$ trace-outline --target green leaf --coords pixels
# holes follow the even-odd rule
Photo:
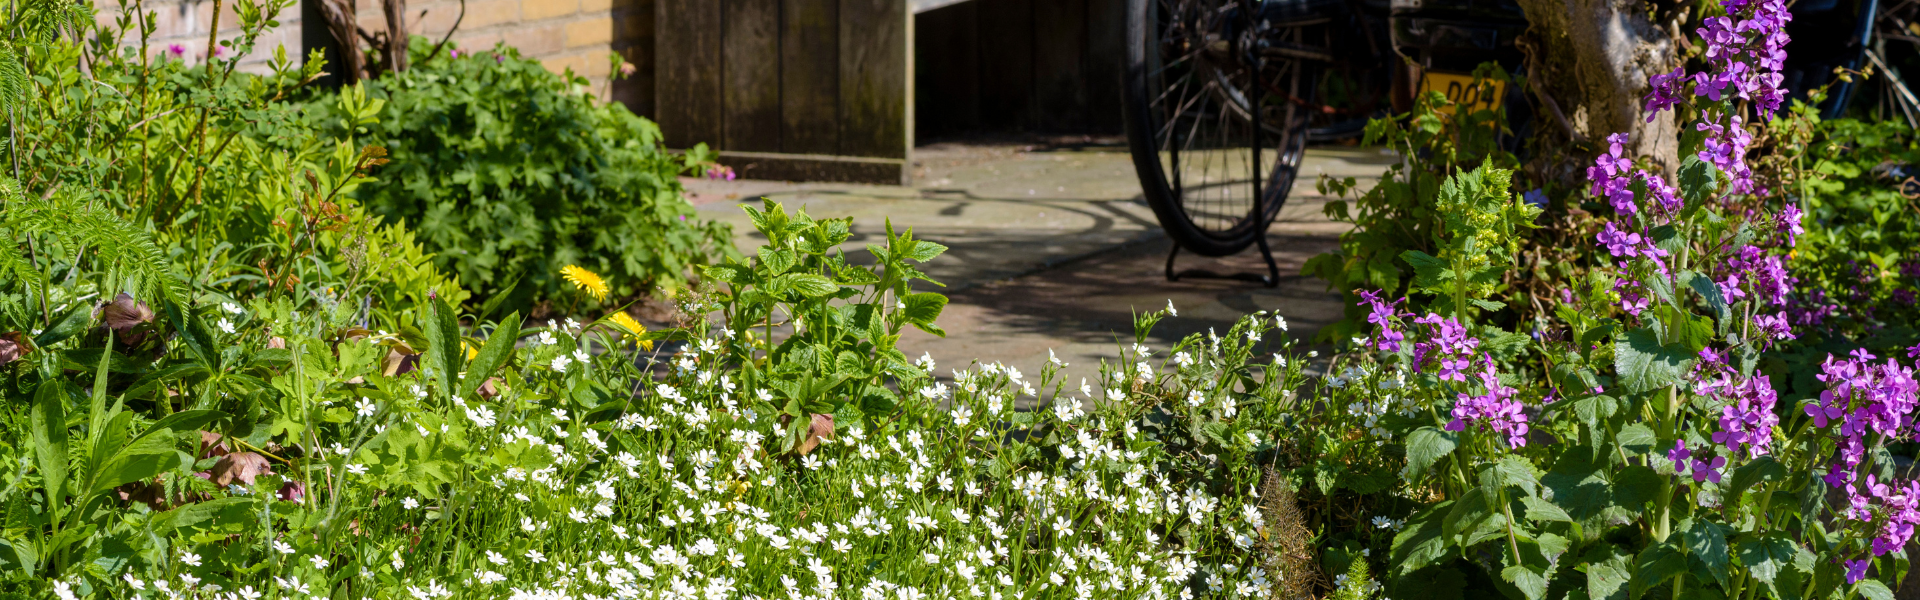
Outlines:
[[[809,273],[789,273],[774,279],[782,289],[790,290],[810,298],[826,296],[836,292],[840,289],[829,279],[820,275]]]
[[[1739,544],[1737,552],[1742,564],[1746,566],[1750,574],[1756,579],[1764,583],[1772,583],[1779,577],[1784,569],[1792,565],[1798,551],[1796,543],[1788,536],[1780,532],[1769,532],[1760,537],[1745,536]]]
[[[947,296],[936,293],[924,292],[907,295],[902,300],[906,307],[905,311],[905,318],[909,323],[918,324],[932,324],[939,316],[948,302]]]
[[[36,392],[30,412],[30,425],[36,460],[51,504],[56,507],[64,505],[60,499],[64,496],[69,460],[68,435],[66,420],[64,383],[55,379],[41,383]],[[57,509],[51,516],[57,520]]]
[[[762,246],[758,251],[758,255],[766,271],[766,276],[775,276],[783,274],[790,270],[798,264],[799,260],[798,256],[791,250],[774,248],[770,246]]]
[[[1728,532],[1726,527],[1712,521],[1703,518],[1694,520],[1690,527],[1684,532],[1687,548],[1690,558],[1703,565],[1721,587],[1725,588],[1728,582],[1730,558],[1726,537]]]
[[[1412,516],[1393,540],[1391,547],[1391,565],[1402,575],[1414,572],[1449,556],[1447,538],[1443,535],[1441,520],[1452,511],[1453,501],[1443,501]]]
[[[442,384],[436,387],[443,399],[451,396],[465,358],[460,339],[460,333],[455,313],[442,299],[435,297],[429,304],[428,318],[421,325],[428,345],[425,364],[430,375],[437,377]]]
[[[1536,495],[1539,484],[1530,464],[1524,459],[1509,455],[1485,469],[1480,474],[1482,490],[1489,499],[1498,497],[1500,491],[1506,487],[1518,488],[1528,495]]]
[[[210,369],[218,369],[218,352],[214,351],[208,343],[208,331],[182,307],[168,300],[162,306],[170,324],[182,343],[197,360]]]
[[[1636,514],[1642,511],[1647,503],[1654,501],[1662,489],[1665,479],[1651,468],[1643,465],[1636,465],[1620,469],[1614,477],[1614,482],[1611,490],[1613,503]]]
[[[1654,308],[1653,313],[1662,325],[1665,334],[1663,343],[1667,346],[1677,345],[1691,356],[1695,355],[1711,341],[1713,334],[1712,322],[1703,317],[1686,312],[1669,305],[1662,305]]]
[[[923,263],[931,260],[947,251],[948,247],[940,244],[924,240],[916,240],[913,249],[907,255],[908,258]]]
[[[1679,170],[1679,191],[1688,204],[1702,204],[1710,200],[1717,190],[1717,168],[1710,163],[1700,160],[1696,154],[1690,152],[1685,154]]]
[[[521,318],[517,310],[499,322],[474,358],[460,384],[457,396],[464,399],[474,399],[477,391],[493,373],[511,358],[520,328]]]
[[[1660,345],[1652,331],[1643,328],[1629,331],[1615,338],[1615,366],[1619,381],[1623,387],[1632,392],[1643,393],[1681,383],[1693,363],[1693,353],[1688,352],[1679,345]]]
[[[1636,455],[1643,454],[1651,450],[1657,443],[1657,437],[1653,430],[1643,423],[1635,423],[1621,428],[1616,437],[1617,442],[1628,455]]]
[[[1648,547],[1634,557],[1634,568],[1630,597],[1638,598],[1654,587],[1685,572],[1688,566],[1687,557],[1670,543]]]
[[[1522,593],[1527,600],[1539,600],[1545,596],[1547,589],[1548,582],[1544,568],[1525,565],[1507,566],[1501,573],[1503,579],[1510,583]]]
[[[1520,499],[1526,508],[1525,518],[1537,522],[1557,521],[1568,522],[1572,521],[1571,516],[1558,506],[1538,496],[1529,495]]]
[[[86,329],[91,323],[92,307],[84,304],[76,307],[61,319],[34,339],[34,347],[44,348],[78,334]]]
[[[1409,481],[1416,481],[1440,459],[1452,453],[1457,445],[1457,434],[1439,429],[1430,425],[1417,428],[1407,435],[1404,442],[1406,457],[1406,465],[1400,474]]]
[[[1495,499],[1488,496],[1483,488],[1477,487],[1468,490],[1453,506],[1441,523],[1443,533],[1451,540],[1458,540],[1464,536],[1469,537],[1496,514]],[[1461,543],[1462,546],[1470,546],[1470,543]]]
[[[1868,600],[1896,600],[1895,593],[1882,582],[1876,579],[1869,578],[1861,581],[1856,585],[1856,592]]]
[[[1761,482],[1783,481],[1788,475],[1786,468],[1770,456],[1758,456],[1735,469],[1726,489],[1725,502],[1726,506],[1737,506],[1744,498],[1745,493],[1753,486]]]
[[[1453,272],[1449,269],[1446,261],[1419,250],[1408,250],[1401,253],[1399,257],[1413,267],[1415,272],[1415,286],[1427,288],[1438,288],[1454,278]]]
[[[1586,562],[1587,594],[1593,600],[1626,600],[1631,578],[1624,563],[1619,558],[1603,562]]]
[[[1393,580],[1390,590],[1395,598],[1411,597],[1426,600],[1464,600],[1463,592],[1466,586],[1466,578],[1460,571],[1440,566],[1432,566],[1414,572]]]
[[[1695,272],[1691,272],[1682,275],[1691,289],[1700,296],[1703,302],[1713,313],[1715,320],[1724,325],[1730,322],[1731,316],[1730,308],[1719,288],[1711,278],[1703,274]]]

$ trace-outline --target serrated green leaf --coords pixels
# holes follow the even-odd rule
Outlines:
[[[790,290],[810,298],[815,298],[830,295],[838,291],[839,287],[830,280],[823,276],[810,273],[789,273],[773,279],[779,283],[782,289]]]
[[[1687,558],[1681,551],[1669,544],[1648,547],[1634,557],[1634,569],[1631,585],[1631,597],[1639,598],[1654,587],[1685,572],[1688,566]]]
[[[1441,523],[1444,517],[1452,511],[1453,501],[1444,501],[1411,516],[1400,532],[1395,536],[1391,546],[1391,564],[1401,576],[1414,572],[1449,556],[1447,539],[1443,534]]]
[[[914,324],[930,324],[936,321],[948,302],[948,298],[941,294],[925,292],[906,295],[902,300],[906,307],[904,313],[907,322]]]
[[[1661,345],[1652,331],[1645,329],[1635,329],[1615,337],[1615,367],[1619,383],[1628,391],[1642,393],[1681,383],[1694,361],[1692,353],[1687,352],[1679,345]]]
[[[1410,481],[1416,481],[1441,458],[1453,452],[1457,445],[1457,434],[1428,425],[1414,429],[1403,439],[1406,455],[1406,465],[1402,471],[1402,477]]]

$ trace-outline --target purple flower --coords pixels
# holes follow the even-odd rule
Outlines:
[[[1645,102],[1645,112],[1648,113],[1647,122],[1652,122],[1658,112],[1669,109],[1678,103],[1683,92],[1682,88],[1687,81],[1684,64],[1669,73],[1652,76],[1649,80],[1650,90]]]
[[[1780,233],[1788,237],[1787,246],[1791,247],[1797,244],[1797,236],[1805,232],[1802,222],[1804,213],[1797,205],[1788,203],[1779,216],[1778,226]]]
[[[1670,449],[1666,454],[1667,458],[1674,463],[1677,472],[1684,472],[1686,468],[1686,462],[1691,455],[1690,451],[1683,440],[1675,440],[1674,448]]]
[[[1613,257],[1633,257],[1639,255],[1643,239],[1639,234],[1623,231],[1617,228],[1613,222],[1607,222],[1603,231],[1596,236],[1599,245],[1605,246]]]
[[[1511,449],[1526,445],[1526,435],[1529,431],[1528,418],[1524,413],[1522,404],[1516,399],[1516,390],[1501,384],[1494,363],[1489,357],[1482,362],[1483,371],[1476,376],[1484,393],[1475,395],[1460,392],[1457,396],[1457,403],[1450,413],[1454,418],[1444,427],[1450,431],[1463,431],[1469,423],[1481,423],[1503,436]]]
[[[1709,461],[1697,459],[1692,460],[1691,469],[1693,478],[1696,483],[1710,480],[1716,484],[1720,483],[1722,476],[1721,469],[1726,463],[1726,457],[1716,456]]]
[[[186,53],[186,48],[181,44],[175,43],[168,45],[166,52],[177,58],[181,57]]]
[[[1845,561],[1847,583],[1850,585],[1857,583],[1866,577],[1866,573],[1871,561],[1867,559],[1860,559]]]
[[[1399,312],[1396,308],[1406,301],[1405,297],[1391,302],[1385,302],[1377,291],[1360,290],[1361,303],[1369,308],[1368,322],[1380,327],[1381,333],[1376,337],[1375,346],[1378,350],[1386,352],[1399,352],[1400,342],[1404,340],[1404,334],[1394,328],[1399,318],[1406,315]]]

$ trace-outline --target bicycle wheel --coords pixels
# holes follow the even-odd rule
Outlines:
[[[1146,198],[1164,229],[1181,246],[1200,255],[1221,256],[1235,253],[1254,243],[1283,205],[1296,176],[1307,138],[1307,106],[1312,106],[1318,64],[1331,60],[1325,25],[1330,19],[1315,16],[1307,2],[1250,3],[1239,0],[1131,0],[1129,4],[1128,49],[1124,104],[1130,150]]]

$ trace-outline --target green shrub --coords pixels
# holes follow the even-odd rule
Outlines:
[[[441,266],[454,272],[479,297],[516,292],[506,288],[524,275],[514,306],[555,297],[564,287],[558,270],[572,263],[609,277],[616,299],[683,284],[691,269],[731,250],[727,225],[697,220],[675,177],[684,171],[704,167],[704,151],[675,156],[662,149],[659,128],[615,103],[602,103],[579,91],[585,78],[557,76],[509,47],[434,58],[416,55],[413,70],[366,83],[369,97],[385,101],[389,116],[359,133],[341,119],[330,97],[313,98],[309,107],[315,122],[335,136],[360,135],[368,143],[386,147],[392,160],[353,195],[374,213],[414,229]]]

